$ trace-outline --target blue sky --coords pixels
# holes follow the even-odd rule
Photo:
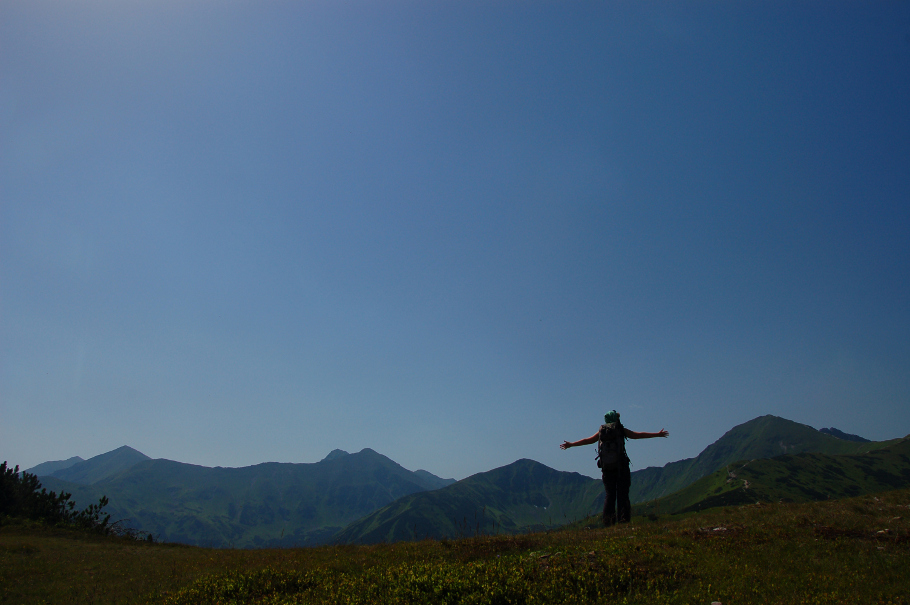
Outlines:
[[[92,456],[127,444],[149,455],[211,466],[243,466],[267,461],[316,462],[331,450],[373,448],[405,466],[457,479],[525,458],[594,476],[593,449],[561,452],[558,443],[592,435],[607,410],[616,408],[632,430],[670,430],[671,438],[630,443],[634,469],[693,456],[735,425],[767,413],[882,440],[910,432],[910,4],[842,2],[417,2],[88,1],[76,3],[0,0],[0,458],[26,468],[47,460]]]

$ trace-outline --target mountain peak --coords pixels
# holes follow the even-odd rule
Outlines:
[[[348,452],[340,449],[334,449],[322,460],[323,462],[346,456],[350,455]]]
[[[136,455],[144,459],[150,459],[149,457],[135,449],[126,445],[124,445],[111,451],[101,455],[102,456],[106,456],[115,454],[119,455],[123,455],[127,454]]]
[[[701,452],[697,457],[669,463],[661,469],[651,468],[634,472],[630,496],[633,503],[649,500],[671,494],[728,465],[741,460],[766,459],[789,454],[814,453],[835,455],[860,453],[865,443],[857,443],[794,421],[768,414],[753,419],[732,428],[719,439]]]
[[[111,477],[130,468],[137,463],[150,459],[148,456],[128,446],[124,445],[116,449],[77,463],[52,473],[54,477],[75,483],[90,485]]]

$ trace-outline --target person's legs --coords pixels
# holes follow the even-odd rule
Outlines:
[[[617,480],[617,472],[604,471],[602,476],[605,492],[605,498],[602,516],[602,521],[605,526],[610,526],[616,523],[616,512]]]
[[[629,493],[631,482],[631,475],[629,465],[623,465],[617,472],[616,491],[618,522],[623,523],[628,523],[631,518],[631,507]]]

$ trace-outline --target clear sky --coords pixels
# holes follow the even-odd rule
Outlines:
[[[590,436],[614,407],[633,431],[670,430],[670,438],[629,443],[634,470],[695,455],[733,426],[766,413],[881,440],[910,434],[910,2],[686,2],[85,0],[80,2],[0,0],[0,459],[25,467],[77,455],[87,458],[127,444],[148,455],[210,466],[319,461],[332,449],[375,449],[407,467],[458,479],[529,457],[555,468],[595,475],[594,447],[560,452],[558,443]]]

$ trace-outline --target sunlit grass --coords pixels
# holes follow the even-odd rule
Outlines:
[[[24,526],[0,527],[0,579],[3,603],[153,603],[178,605],[204,603],[708,603],[906,603],[910,588],[910,534],[910,489],[847,500],[805,504],[755,505],[712,510],[680,518],[634,519],[633,524],[614,528],[364,546],[332,546],[308,549],[224,550],[146,544]]]

